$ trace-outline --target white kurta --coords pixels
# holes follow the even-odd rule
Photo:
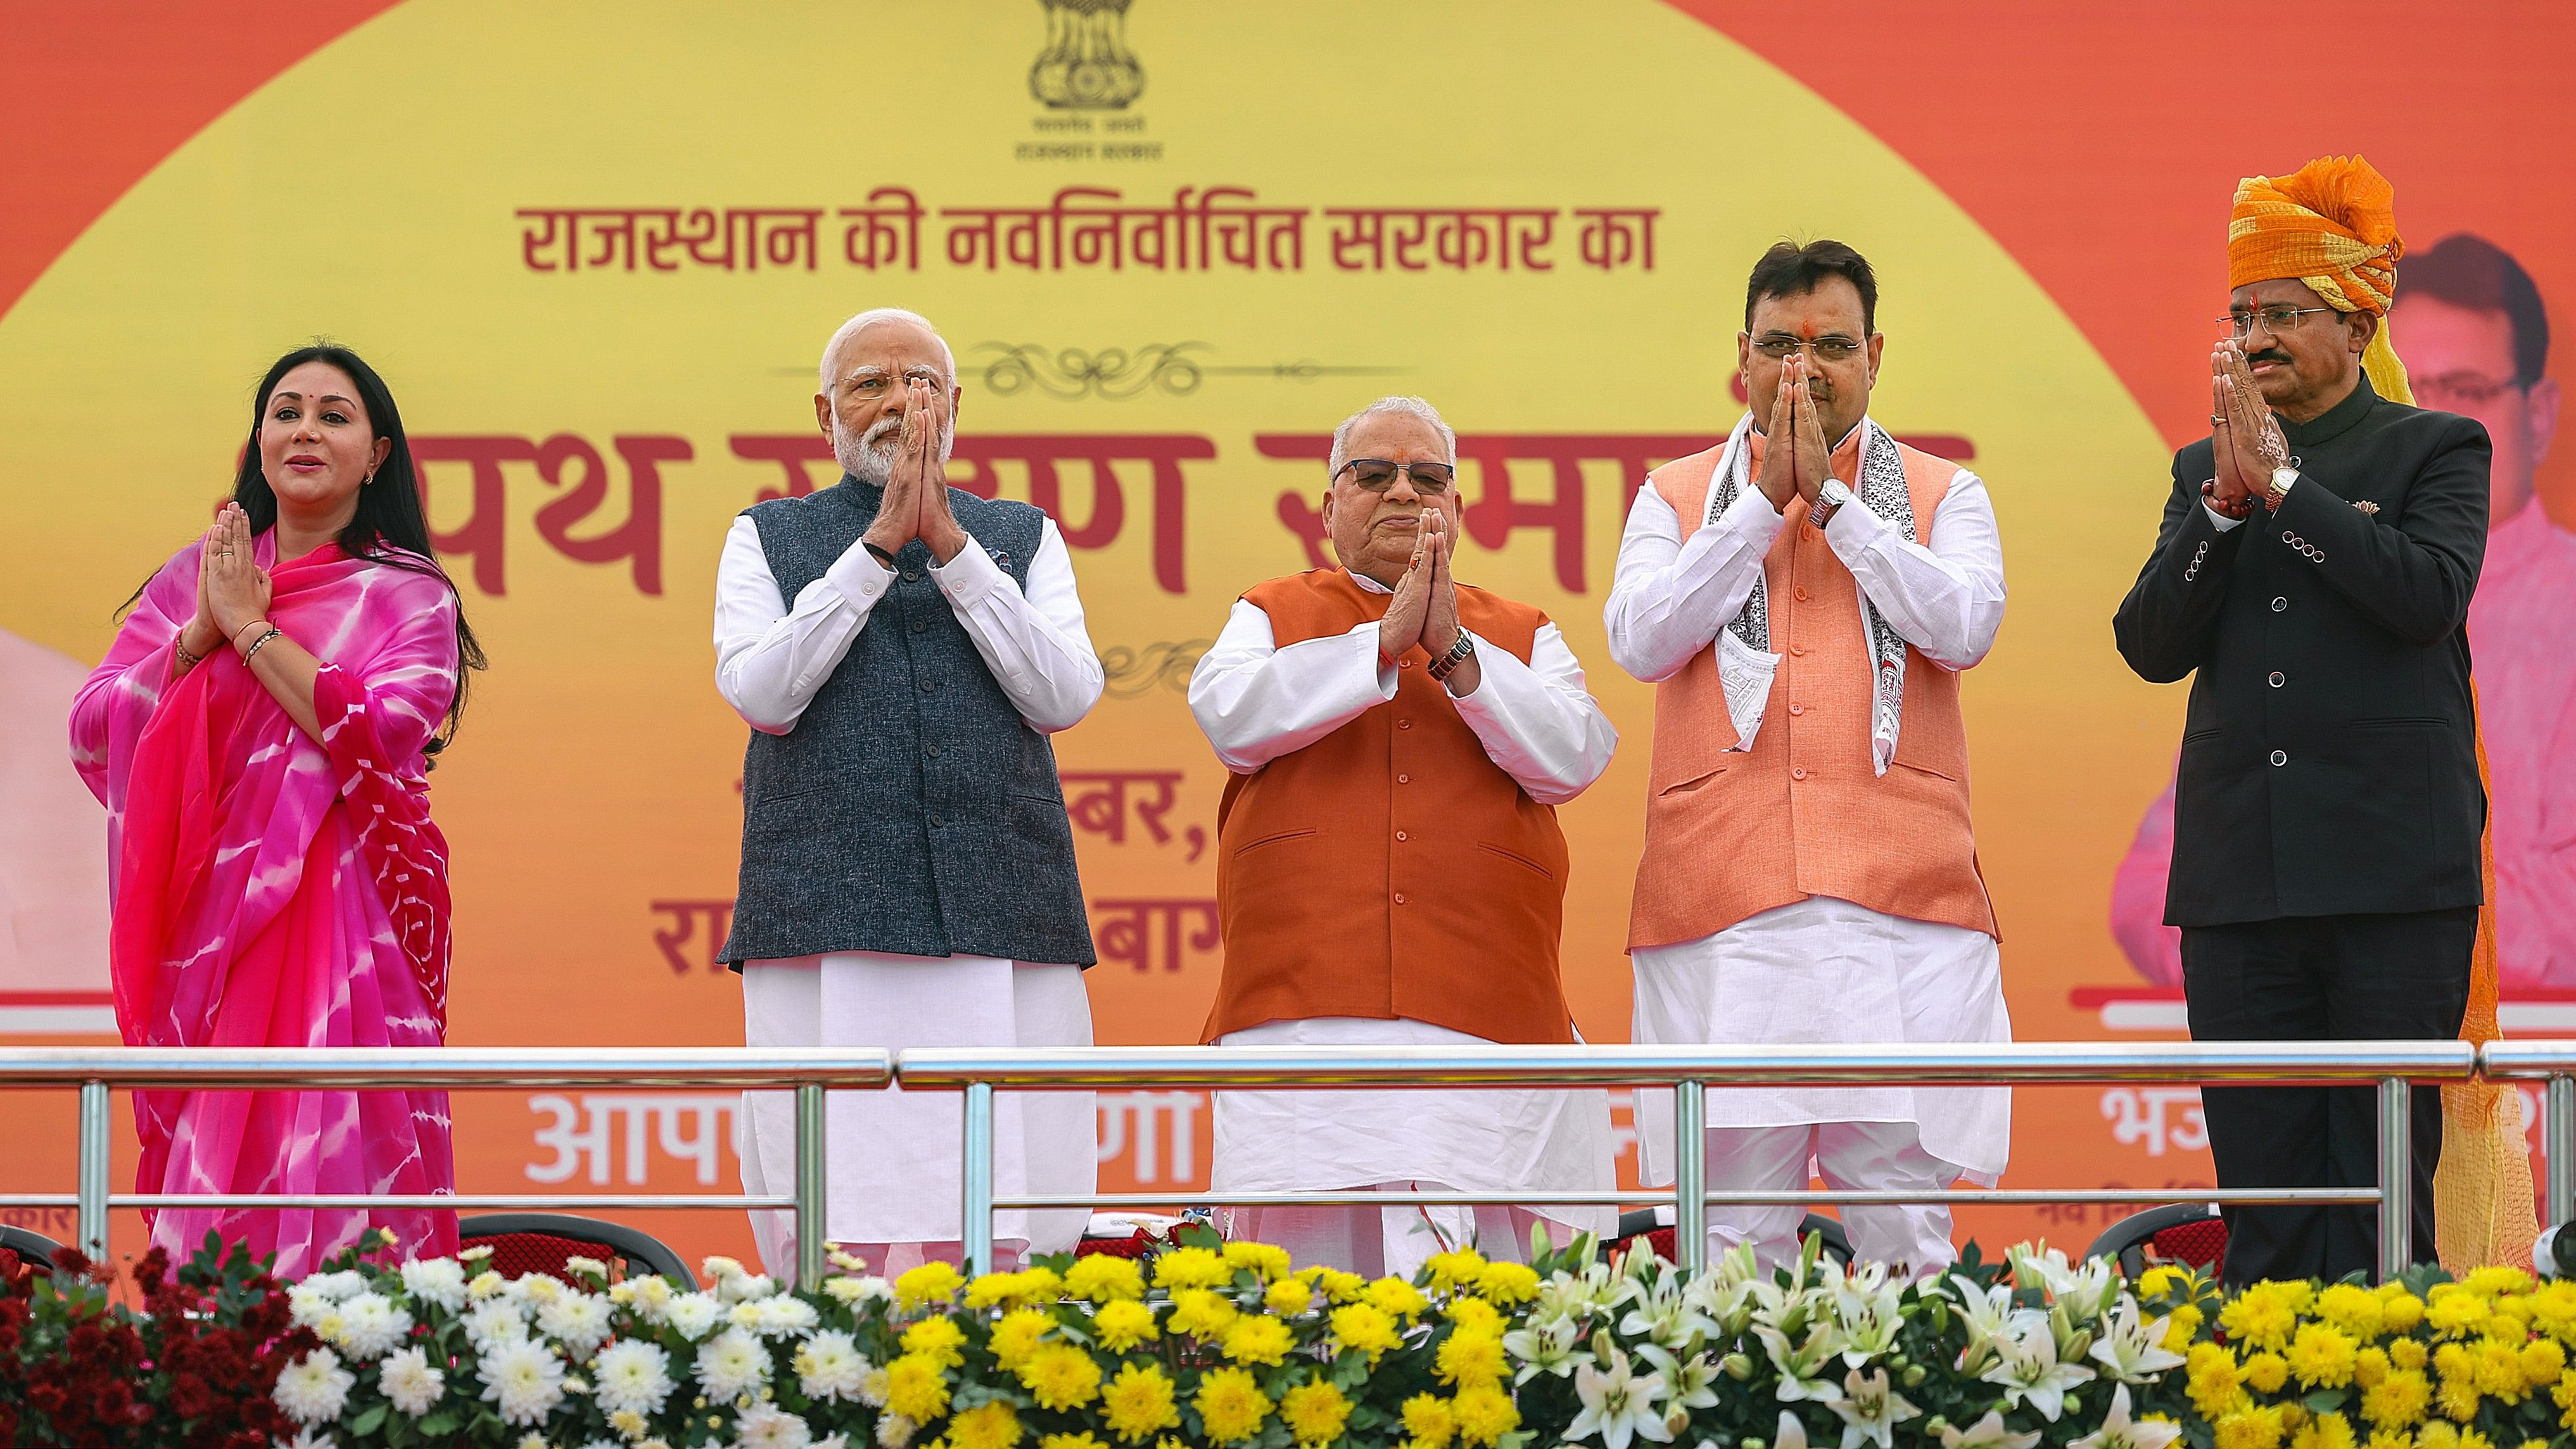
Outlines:
[[[1995,941],[1979,932],[1893,917],[1833,898],[1809,898],[1693,941],[1634,950],[1633,1041],[1666,1044],[1971,1042],[2010,1040]],[[1638,491],[1622,540],[1605,620],[1612,657],[1641,681],[1665,681],[1714,644],[1745,603],[1785,520],[1758,489],[1747,487],[1718,519],[1684,539],[1673,507],[1651,485]],[[2006,602],[2000,537],[1984,483],[1962,469],[1933,516],[1928,545],[1855,499],[1828,521],[1824,537],[1882,617],[1927,661],[1956,673],[1981,662],[1994,643]],[[1712,1129],[1846,1121],[1913,1122],[1927,1151],[1980,1179],[2001,1173],[2009,1149],[2009,1089],[1730,1088],[1707,1096]],[[1641,1161],[1655,1184],[1670,1182],[1670,1093],[1639,1093]]]
[[[1218,1191],[1354,1189],[1396,1184],[1460,1191],[1610,1192],[1616,1188],[1607,1099],[1603,1091],[1406,1090],[1379,1092],[1224,1092],[1216,1095],[1213,1183]],[[1398,671],[1379,659],[1376,624],[1278,649],[1266,612],[1238,601],[1219,639],[1194,671],[1189,697],[1194,714],[1228,768],[1244,774],[1321,739],[1396,696]],[[1540,803],[1556,805],[1575,797],[1607,768],[1617,733],[1585,688],[1581,667],[1552,623],[1538,631],[1529,664],[1490,644],[1476,651],[1482,677],[1475,692],[1454,701],[1491,760]],[[1478,1045],[1476,1037],[1410,1019],[1316,1018],[1271,1022],[1222,1037],[1220,1045]],[[1350,1209],[1382,1218],[1389,1271],[1430,1252],[1413,1210]],[[1612,1210],[1553,1207],[1531,1211],[1576,1228],[1604,1234],[1616,1224]],[[1452,1242],[1464,1239],[1471,1215],[1464,1209],[1434,1209],[1430,1219]],[[1526,1245],[1487,1241],[1486,1251],[1520,1255]],[[1363,590],[1385,592],[1375,581],[1353,576]]]
[[[1092,1025],[1079,967],[970,957],[932,958],[853,952],[743,964],[747,1044],[758,1046],[1089,1046]],[[715,631],[718,691],[755,730],[785,735],[842,661],[895,576],[856,542],[788,606],[761,550],[756,523],[738,517],[719,561]],[[835,1241],[865,1246],[897,1272],[930,1250],[949,1256],[961,1235],[961,1107],[958,1095],[889,1091],[832,1093],[827,1105],[828,1230]],[[1030,727],[1049,734],[1071,727],[1098,701],[1104,675],[1089,640],[1066,546],[1048,519],[1023,592],[983,549],[972,544],[929,572],[993,676]],[[1096,1115],[1090,1093],[998,1093],[994,1173],[997,1193],[1095,1191]],[[747,1193],[790,1193],[794,1181],[792,1095],[750,1092],[745,1101],[744,1181]],[[997,1214],[995,1240],[1049,1253],[1072,1247],[1088,1215],[1071,1211]],[[792,1271],[794,1246],[787,1213],[754,1213],[754,1230],[771,1273]]]

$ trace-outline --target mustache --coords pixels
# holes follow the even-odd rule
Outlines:
[[[2266,361],[2284,364],[2289,364],[2292,360],[2287,353],[2280,350],[2268,348],[2262,351],[2246,354],[2246,360],[2249,366],[2258,361]]]

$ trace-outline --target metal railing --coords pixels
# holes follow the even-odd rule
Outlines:
[[[2458,1041],[2278,1042],[2046,1043],[1909,1046],[1249,1048],[881,1049],[589,1048],[314,1049],[28,1048],[0,1050],[0,1088],[77,1087],[80,1097],[76,1193],[0,1193],[0,1207],[76,1207],[82,1250],[103,1257],[110,1209],[205,1207],[530,1207],[794,1209],[799,1281],[818,1281],[826,1254],[824,1090],[889,1086],[962,1092],[961,1232],[970,1269],[990,1269],[995,1210],[1168,1205],[1175,1194],[997,1195],[993,1171],[995,1091],[1105,1088],[1342,1089],[1649,1087],[1674,1089],[1676,1181],[1670,1193],[1389,1192],[1183,1193],[1192,1200],[1238,1206],[1298,1204],[1596,1206],[1672,1203],[1678,1256],[1691,1271],[1703,1267],[1710,1205],[2084,1202],[2377,1205],[2383,1275],[2408,1267],[2412,1188],[2410,1084],[2464,1081],[2476,1076],[2548,1081],[2548,1202],[2553,1222],[2576,1217],[2576,1041],[2493,1043],[2482,1052]],[[796,1190],[793,1195],[573,1195],[123,1194],[109,1192],[110,1089],[300,1088],[341,1090],[649,1085],[795,1090]],[[2378,1187],[1764,1192],[1709,1191],[1703,1150],[1707,1090],[1738,1086],[1852,1086],[1895,1082],[1927,1087],[2059,1084],[2374,1085]]]

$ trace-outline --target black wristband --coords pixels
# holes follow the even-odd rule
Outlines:
[[[862,539],[862,547],[889,572],[897,572],[897,564],[893,555],[881,547]]]

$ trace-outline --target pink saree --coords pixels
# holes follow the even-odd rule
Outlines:
[[[449,948],[445,842],[428,816],[424,748],[443,718],[457,681],[456,601],[441,579],[351,557],[331,543],[279,568],[273,531],[256,539],[257,559],[273,576],[272,622],[322,661],[315,690],[324,743],[306,736],[228,648],[169,683],[173,644],[195,607],[199,547],[191,543],[158,572],[75,701],[70,728],[74,764],[110,812],[112,978],[118,1023],[130,1046],[440,1046]],[[449,1113],[445,1092],[235,1091],[137,1092],[141,1192],[452,1193]],[[303,1275],[377,1225],[393,1231],[402,1257],[455,1253],[455,1215],[425,1210],[190,1210],[147,1212],[153,1242],[186,1257],[212,1232],[275,1258],[279,1276]]]

